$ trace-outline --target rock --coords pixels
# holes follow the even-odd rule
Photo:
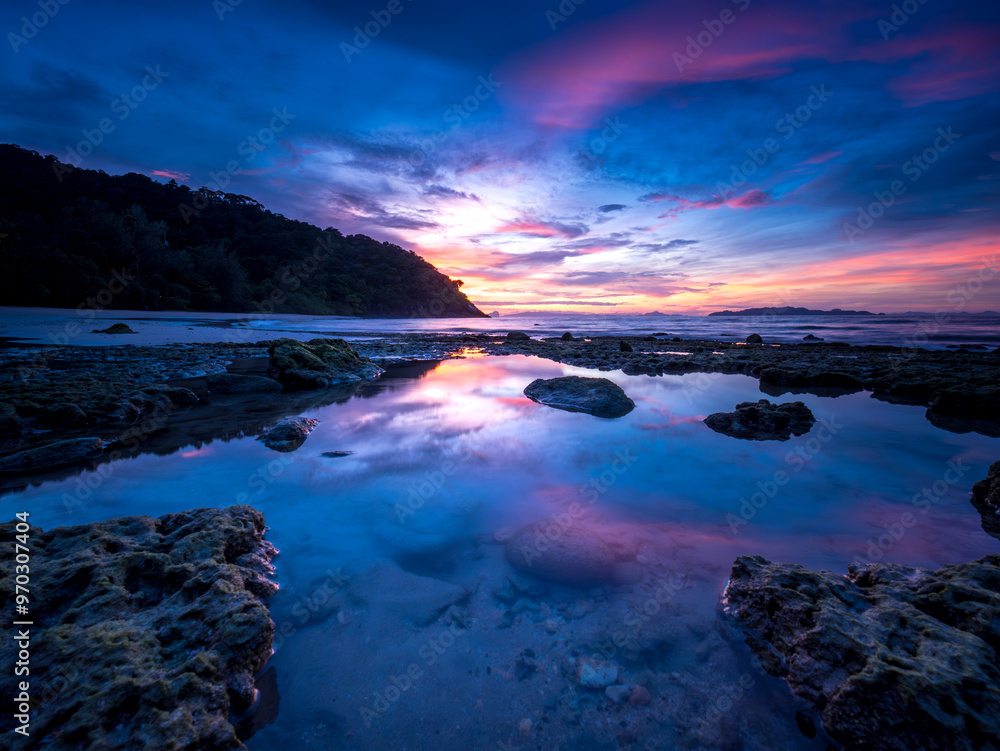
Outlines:
[[[803,341],[811,342],[815,342],[824,341],[824,339],[816,336],[812,334],[807,334],[803,339]]]
[[[761,335],[756,333],[748,335],[746,339],[746,343],[751,344],[763,344],[763,339]]]
[[[624,340],[619,340],[619,350],[622,352],[633,352],[634,350],[632,346],[628,342]]]
[[[575,340],[573,336],[570,332],[566,332],[561,336],[561,340],[566,341],[575,341]]]
[[[545,581],[574,586],[583,586],[612,582],[618,558],[612,549],[594,533],[581,526],[558,523],[549,519],[520,528],[505,544],[505,557],[512,566],[520,571]]]
[[[58,751],[81,749],[197,749],[232,751],[243,748],[231,719],[249,710],[255,699],[254,676],[270,657],[274,630],[265,602],[278,588],[268,578],[275,549],[264,538],[264,517],[246,505],[225,509],[201,509],[153,518],[136,516],[77,526],[31,530],[31,665],[34,709],[29,740],[10,733],[8,748],[20,750],[41,747]],[[15,580],[13,555],[0,560],[0,591],[13,593]],[[0,674],[0,692],[14,697],[18,679],[11,669]],[[13,666],[18,647],[10,637],[0,644],[0,661]],[[0,525],[3,540],[14,539],[14,523]]]
[[[268,448],[285,453],[296,450],[305,442],[306,438],[319,423],[317,419],[298,417],[284,419],[278,422],[265,433],[257,439],[263,442]]]
[[[88,437],[63,440],[36,448],[15,453],[0,459],[0,473],[22,473],[40,471],[100,455],[103,450],[104,442],[98,437]]]
[[[162,384],[152,384],[144,386],[139,389],[139,393],[145,394],[151,397],[156,401],[159,400],[159,406],[190,406],[200,401],[194,392],[187,388]]]
[[[306,343],[282,337],[272,342],[269,348],[268,376],[278,381],[284,386],[290,389],[327,387],[336,384],[375,379],[385,372],[366,357],[362,357],[342,339],[314,339]]]
[[[92,333],[117,334],[135,334],[136,332],[131,329],[127,324],[121,323],[116,323],[105,329],[98,329],[92,330]]]
[[[939,414],[949,416],[1000,420],[1000,385],[991,379],[984,382],[967,384],[944,389],[935,393],[931,401],[930,410]]]
[[[506,341],[526,341],[532,339],[527,333],[520,331],[510,331],[506,336]]]
[[[761,383],[787,387],[808,387],[837,388],[859,390],[863,389],[863,382],[856,377],[843,372],[822,370],[814,371],[791,370],[775,367],[762,368],[759,376]]]
[[[235,374],[226,372],[208,373],[207,382],[209,392],[225,394],[260,393],[275,393],[282,390],[282,384],[275,379],[261,376]]]
[[[983,531],[1000,540],[1000,461],[996,461],[990,467],[986,478],[977,482],[972,486],[971,503],[981,515]]]
[[[340,458],[352,455],[356,452],[353,451],[329,451],[323,452],[320,455],[326,458]]]
[[[606,688],[617,681],[619,673],[618,667],[610,663],[594,659],[584,658],[577,661],[577,681],[584,687],[597,689]]]
[[[733,437],[749,440],[789,440],[792,435],[801,435],[807,433],[815,422],[815,417],[804,403],[799,401],[781,404],[774,404],[764,398],[756,402],[746,402],[738,404],[734,412],[724,413],[713,413],[703,420],[714,431]]]
[[[652,700],[650,693],[644,686],[638,685],[633,688],[633,689],[629,697],[630,704],[637,706],[646,706],[650,704]]]
[[[772,563],[756,555],[737,558],[725,594],[726,612],[745,627],[747,643],[771,675],[782,676],[797,696],[818,710],[827,733],[846,748],[917,751],[997,748],[1000,743],[1000,668],[997,663],[1000,644],[1000,555],[992,555],[970,563],[944,567],[935,571],[892,564],[849,565],[848,575],[809,571],[800,566]]]
[[[624,416],[634,409],[635,404],[618,385],[605,378],[591,378],[576,376],[566,376],[549,379],[537,379],[527,386],[523,392],[529,399],[544,405],[572,412],[582,412],[600,417],[613,418]]]
[[[615,703],[620,703],[629,698],[631,692],[628,686],[618,684],[605,687],[605,694],[609,700]]]

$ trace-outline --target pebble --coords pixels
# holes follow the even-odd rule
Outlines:
[[[632,705],[639,706],[645,706],[651,703],[651,696],[648,690],[643,686],[637,685],[632,691],[629,697],[629,701]]]
[[[618,684],[619,685],[610,685],[605,688],[605,694],[607,698],[616,703],[619,703],[630,697],[631,692],[627,686]]]

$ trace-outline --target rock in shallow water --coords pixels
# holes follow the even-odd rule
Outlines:
[[[45,748],[59,751],[92,748],[115,750],[205,749],[212,751],[242,749],[230,719],[249,707],[255,696],[253,677],[270,657],[274,628],[264,601],[278,589],[269,579],[274,548],[263,539],[264,516],[245,505],[224,510],[202,509],[159,517],[121,517],[104,522],[32,532],[31,587],[31,679],[34,708],[29,739],[7,732],[11,749]],[[12,555],[0,562],[0,593],[14,593],[14,567]],[[15,663],[17,646],[9,637],[0,644],[0,660],[5,666]],[[14,671],[0,672],[0,692],[7,697],[16,696]],[[13,524],[0,525],[4,539],[13,539]]]
[[[780,404],[774,404],[764,398],[756,402],[746,402],[738,404],[734,412],[726,413],[713,413],[704,419],[705,424],[715,431],[732,437],[750,440],[787,440],[793,435],[797,436],[807,433],[816,421],[814,415],[803,402],[795,402]]]
[[[566,376],[550,379],[538,379],[529,384],[523,392],[529,399],[544,405],[572,412],[582,412],[603,418],[614,418],[623,416],[634,410],[635,404],[618,385],[605,378],[589,378],[577,376]]]
[[[973,505],[979,512],[982,518],[982,529],[992,536],[1000,539],[1000,460],[992,464],[988,471],[987,478],[979,481],[973,485],[971,501]]]
[[[227,394],[256,393],[274,393],[282,391],[282,384],[275,379],[261,376],[247,375],[220,372],[207,374],[207,384],[209,392]]]
[[[1000,554],[966,564],[944,567],[935,571],[890,564],[850,565],[847,577],[829,572],[813,572],[796,565],[772,563],[757,555],[737,558],[725,593],[727,612],[747,628],[747,642],[769,673],[785,677],[793,692],[820,711],[825,728],[832,738],[850,749],[916,751],[1000,748],[1000,575]]]
[[[103,441],[96,437],[89,437],[64,440],[33,449],[19,452],[0,459],[0,473],[22,473],[42,470],[100,455],[103,449]]]
[[[267,447],[277,451],[286,453],[296,450],[302,446],[308,436],[319,423],[317,419],[298,417],[284,419],[278,422],[263,435],[257,438]]]
[[[314,339],[306,343],[287,338],[281,338],[272,342],[269,348],[268,376],[289,388],[320,388],[342,383],[374,379],[385,372],[368,358],[361,356],[342,339]]]
[[[550,519],[520,528],[505,544],[505,558],[516,569],[545,581],[576,586],[607,583],[614,580],[618,556],[602,539],[586,528],[573,523],[563,524]]]

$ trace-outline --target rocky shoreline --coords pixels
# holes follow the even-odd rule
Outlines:
[[[34,529],[31,535],[31,614],[33,623],[30,642],[31,728],[29,738],[5,729],[13,750],[42,747],[53,749],[199,749],[226,751],[244,748],[235,728],[239,717],[253,708],[259,696],[253,679],[270,657],[274,630],[266,602],[277,590],[270,561],[277,551],[265,539],[263,514],[245,505],[224,509],[199,509],[154,518],[138,516],[45,531]],[[7,556],[0,566],[0,596],[4,612],[13,612],[14,556]],[[19,647],[8,638],[0,646],[0,663],[14,665]],[[9,698],[17,695],[15,673],[5,671],[0,680],[0,691]],[[4,540],[14,540],[14,523],[0,524]]]

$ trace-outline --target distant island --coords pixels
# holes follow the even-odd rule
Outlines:
[[[193,190],[172,180],[164,185],[136,172],[117,176],[61,163],[57,158],[9,145],[0,145],[0,298],[4,305],[19,306],[230,312],[292,313],[370,317],[486,317],[460,290],[462,281],[450,279],[412,251],[362,235],[346,235],[331,227],[324,229],[271,212],[251,197],[201,188]]]
[[[865,311],[844,310],[837,308],[828,311],[786,306],[787,307],[761,308],[751,308],[738,311],[725,311],[708,313],[708,316],[805,316],[810,315],[814,316],[825,315],[833,316],[840,315],[872,316],[877,315],[886,315],[882,313],[877,314]]]

